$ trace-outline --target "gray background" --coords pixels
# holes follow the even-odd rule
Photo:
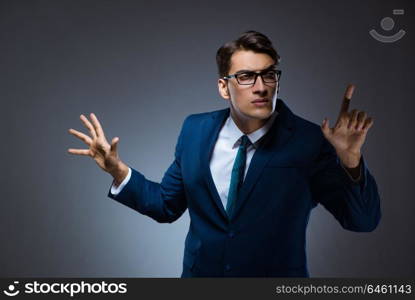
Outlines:
[[[106,197],[112,178],[98,168],[92,158],[67,155],[67,148],[83,148],[83,143],[67,133],[69,127],[86,132],[78,117],[94,111],[102,123],[108,138],[120,136],[120,158],[152,180],[159,182],[173,159],[174,147],[183,119],[190,114],[226,108],[228,104],[218,95],[215,55],[217,48],[246,30],[257,30],[268,35],[281,55],[282,78],[280,96],[295,113],[318,124],[327,116],[334,124],[347,83],[352,82],[357,86],[351,107],[367,111],[375,120],[363,150],[367,163],[379,186],[383,216],[379,226],[373,233],[356,233],[344,230],[321,205],[313,211],[308,230],[308,255],[310,275],[316,277],[402,277],[415,275],[414,208],[414,68],[414,1],[220,1],[186,2],[170,1],[0,1],[0,95],[2,111],[2,157],[0,217],[0,276],[30,276],[177,277],[181,274],[184,240],[189,222],[188,211],[174,224],[160,224]],[[393,44],[380,43],[369,36],[368,31],[374,29],[383,34],[395,33],[400,27],[408,32],[403,39]],[[396,21],[395,28],[389,33],[380,29],[380,20],[388,15]],[[392,9],[405,9],[405,16],[392,16]]]

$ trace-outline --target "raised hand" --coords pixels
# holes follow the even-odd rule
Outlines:
[[[119,158],[117,150],[117,145],[119,141],[118,137],[113,138],[110,145],[108,142],[100,123],[95,115],[91,112],[90,116],[92,123],[82,114],[80,118],[86,128],[89,130],[90,136],[73,129],[68,129],[69,133],[83,141],[90,149],[68,149],[69,153],[77,155],[89,156],[93,158],[100,168],[113,176],[118,184],[126,175],[126,171],[128,174],[128,167],[123,164]]]
[[[343,164],[348,168],[356,168],[359,164],[361,153],[361,148],[364,143],[368,130],[373,126],[373,118],[367,116],[366,112],[354,109],[349,112],[349,106],[355,87],[354,85],[349,85],[346,90],[338,117],[334,128],[330,128],[328,119],[326,117],[322,124],[321,129],[325,137],[335,149]]]

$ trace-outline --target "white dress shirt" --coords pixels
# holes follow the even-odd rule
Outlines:
[[[213,180],[224,207],[226,208],[231,178],[232,170],[241,141],[241,138],[244,134],[236,125],[231,116],[229,116],[221,129],[213,151],[210,163],[210,168]],[[271,126],[277,114],[277,111],[274,112],[264,125],[264,126],[247,135],[251,143],[247,149],[245,172],[243,178],[245,179],[250,163],[255,152],[259,145],[258,144],[259,139],[267,133]]]

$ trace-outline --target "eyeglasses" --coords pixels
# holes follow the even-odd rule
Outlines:
[[[224,76],[223,79],[227,80],[231,78],[236,78],[238,84],[243,85],[254,85],[256,81],[258,76],[261,76],[263,82],[266,83],[275,83],[279,81],[281,76],[282,71],[280,70],[263,70],[265,71],[257,72],[243,72],[232,74],[233,75]]]

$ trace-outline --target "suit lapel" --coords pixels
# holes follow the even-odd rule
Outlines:
[[[218,209],[223,217],[227,219],[228,217],[226,212],[224,209],[222,202],[215,185],[213,179],[210,168],[210,161],[213,151],[216,142],[221,128],[229,115],[231,109],[227,108],[214,113],[208,118],[204,120],[202,137],[207,137],[202,141],[200,154],[201,156],[202,174],[209,191]]]
[[[235,205],[234,218],[237,217],[239,211],[242,207],[259,178],[260,175],[263,169],[273,156],[278,154],[283,148],[284,144],[286,144],[293,134],[294,130],[294,120],[292,112],[288,108],[281,99],[278,99],[276,106],[278,113],[277,117],[275,119],[273,124],[267,133],[261,139],[259,146],[256,150],[252,159],[245,179],[240,190],[238,198]]]

